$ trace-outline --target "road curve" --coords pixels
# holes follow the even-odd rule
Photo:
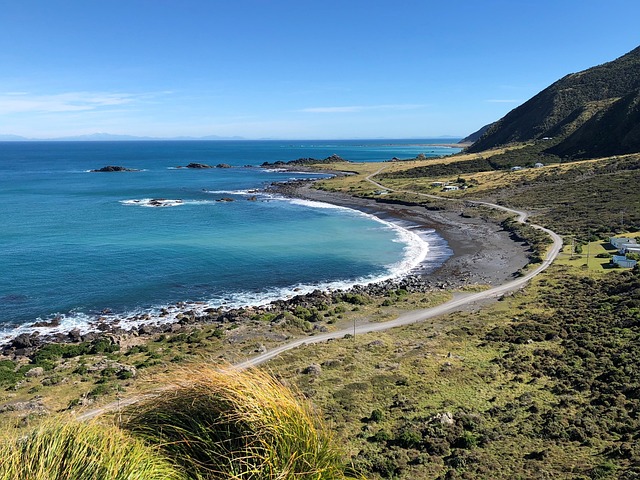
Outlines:
[[[548,268],[560,253],[563,243],[562,238],[554,232],[544,227],[529,223],[529,225],[546,233],[552,238],[553,243],[545,258],[541,264],[523,276],[496,287],[480,292],[463,296],[431,308],[415,310],[402,314],[396,319],[374,324],[365,324],[350,328],[296,340],[244,361],[235,365],[237,368],[244,369],[262,364],[286,351],[304,345],[323,342],[332,339],[341,338],[348,334],[361,334],[385,330],[422,321],[454,311],[471,303],[501,296],[522,287],[530,280]],[[464,200],[472,203],[482,205],[508,212],[516,215],[519,223],[527,223],[528,213],[488,202]],[[383,167],[374,173],[366,177],[367,181],[378,187],[388,191],[395,191],[373,180],[372,177],[380,173],[385,167]],[[397,193],[409,193],[442,200],[454,200],[449,198],[415,192],[403,191]]]
[[[396,319],[378,323],[357,325],[354,327],[298,339],[236,364],[235,368],[244,369],[257,366],[270,360],[287,351],[301,346],[323,342],[334,339],[342,338],[348,334],[361,334],[375,332],[424,321],[434,317],[453,312],[472,303],[502,296],[506,293],[519,289],[536,276],[548,268],[560,253],[563,243],[562,238],[554,232],[542,226],[529,223],[529,225],[546,233],[552,238],[553,243],[542,263],[521,277],[484,291],[459,297],[434,307],[410,311],[400,315]],[[140,396],[117,401],[94,410],[86,412],[76,417],[81,420],[88,420],[109,411],[116,410],[125,405],[132,405],[144,397]],[[415,192],[390,189],[372,179],[386,167],[382,167],[374,173],[366,177],[366,180],[379,188],[400,193],[407,193],[442,200],[455,200],[450,198]],[[482,205],[508,212],[516,215],[519,223],[527,223],[528,213],[488,202],[464,200],[471,203]]]

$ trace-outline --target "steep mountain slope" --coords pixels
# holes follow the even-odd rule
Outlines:
[[[569,136],[579,129],[594,116],[602,117],[605,111],[614,106],[618,100],[640,89],[640,46],[625,55],[613,61],[578,73],[570,74],[559,80],[493,124],[467,151],[476,152],[515,142],[525,142],[555,136]],[[614,117],[620,121],[620,112]],[[589,153],[585,149],[583,154]]]
[[[464,138],[459,142],[457,143],[462,144],[467,144],[475,142],[485,134],[485,132],[495,124],[491,123],[482,127],[478,130]]]
[[[548,152],[562,157],[580,158],[599,157],[632,153],[640,151],[640,89],[627,95],[610,106],[594,115],[579,128],[558,145],[548,150]]]

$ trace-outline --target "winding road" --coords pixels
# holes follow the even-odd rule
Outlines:
[[[236,364],[237,369],[244,369],[260,365],[287,351],[301,346],[323,342],[334,339],[341,338],[348,334],[362,334],[380,331],[424,321],[445,314],[450,313],[470,304],[498,297],[521,288],[533,278],[548,268],[560,253],[563,243],[562,238],[554,232],[544,227],[529,223],[530,226],[546,233],[552,238],[553,243],[542,263],[521,277],[503,284],[484,291],[459,297],[434,307],[410,311],[400,315],[396,319],[378,323],[370,323],[358,325],[354,327],[298,339]],[[114,402],[97,409],[85,412],[76,417],[81,420],[87,420],[112,410],[118,410],[124,406],[133,404],[140,400],[143,396],[136,396]],[[488,202],[464,200],[470,203],[486,206],[516,215],[518,223],[527,223],[528,213]],[[390,189],[372,179],[386,167],[382,167],[377,171],[366,177],[367,181],[379,188],[400,193],[408,193],[435,199],[455,201],[455,199],[410,191],[396,190]]]
[[[546,233],[552,238],[553,243],[545,258],[541,264],[523,276],[499,286],[480,292],[463,296],[433,307],[406,312],[395,319],[379,323],[364,324],[354,327],[296,340],[244,361],[235,365],[239,368],[243,369],[259,365],[291,349],[306,345],[344,337],[348,334],[361,334],[385,330],[427,320],[431,318],[455,311],[472,303],[498,297],[522,287],[530,280],[548,268],[560,253],[563,243],[562,238],[554,232],[544,227],[529,223],[530,226]],[[408,193],[435,199],[456,201],[455,199],[409,191],[393,190],[372,179],[386,167],[382,167],[377,171],[366,177],[367,181],[379,188],[389,191],[400,193]],[[486,206],[516,215],[518,223],[527,223],[528,213],[488,202],[464,200],[470,203]]]

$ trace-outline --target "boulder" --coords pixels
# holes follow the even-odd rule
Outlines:
[[[303,369],[302,372],[303,374],[307,374],[316,376],[320,375],[322,370],[320,365],[318,364],[312,364]]]
[[[29,378],[38,377],[44,375],[44,371],[43,367],[34,367],[27,371],[26,371],[24,375]]]
[[[14,338],[11,343],[11,347],[17,349],[21,349],[33,347],[38,346],[40,343],[39,333],[35,332],[31,334],[25,333],[21,334]]]
[[[187,165],[186,168],[195,169],[206,169],[215,168],[211,166],[206,164],[192,162]]]
[[[95,169],[90,171],[93,172],[130,172],[137,171],[139,170],[131,169],[121,166],[106,166],[99,169]]]

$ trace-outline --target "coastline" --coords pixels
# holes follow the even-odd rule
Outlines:
[[[445,241],[452,254],[440,265],[435,268],[426,268],[427,282],[446,285],[450,288],[458,288],[466,285],[477,284],[495,286],[513,278],[515,273],[528,263],[527,253],[528,247],[516,242],[497,224],[477,218],[467,218],[452,210],[444,210],[432,211],[420,206],[387,202],[383,200],[358,197],[345,194],[314,189],[311,181],[299,181],[274,186],[274,190],[281,194],[303,199],[329,203],[362,211],[387,221],[404,223],[412,229],[432,230]]]
[[[364,285],[358,284],[347,290],[374,295],[383,295],[387,289],[404,288],[414,291],[453,289],[471,285],[498,285],[514,277],[515,272],[527,264],[527,247],[515,242],[496,224],[479,219],[462,217],[452,210],[430,211],[420,206],[393,203],[313,189],[313,181],[294,181],[272,185],[269,191],[292,198],[322,202],[361,211],[420,234],[427,233],[430,237],[429,253],[423,263],[405,276]],[[109,336],[113,342],[127,342],[130,337],[150,337],[157,334],[178,332],[185,326],[248,320],[254,315],[275,309],[284,310],[314,298],[328,296],[339,292],[316,291],[278,299],[266,305],[237,308],[212,307],[202,302],[181,302],[162,309],[159,315],[142,314],[124,317],[104,315],[91,321],[92,331],[60,331],[54,322],[41,322],[37,331],[19,334],[0,346],[2,354],[10,356],[27,356],[42,345],[50,343],[72,343],[92,341]],[[433,238],[442,239],[433,244]]]

